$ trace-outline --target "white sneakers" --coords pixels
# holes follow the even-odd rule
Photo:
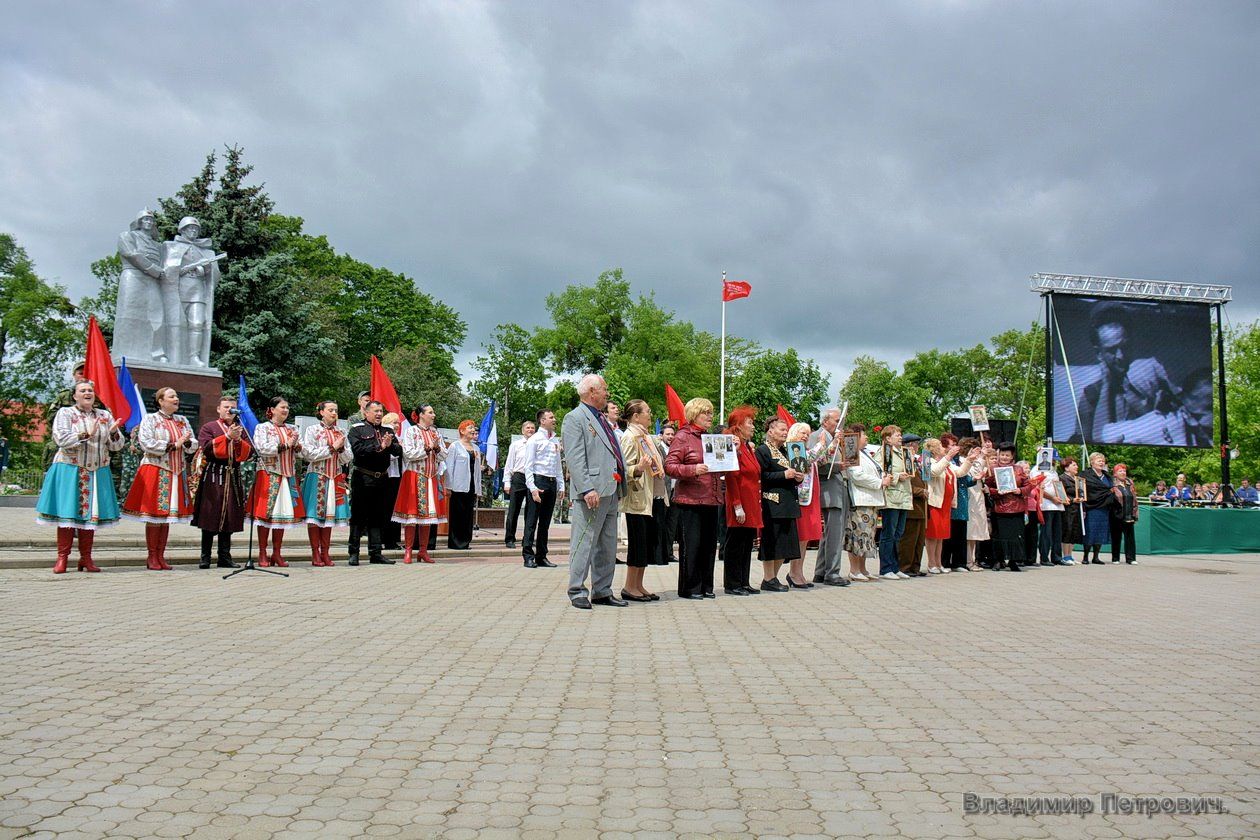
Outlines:
[[[897,573],[890,572],[880,575],[881,578],[887,580],[898,580],[900,579]]]
[[[910,579],[910,575],[904,573],[898,572],[897,575],[898,579]]]
[[[856,573],[850,575],[850,578],[855,581],[862,582],[868,582],[872,579],[864,574]]]

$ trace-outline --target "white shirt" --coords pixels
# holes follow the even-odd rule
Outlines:
[[[1049,471],[1035,470],[1031,473],[1032,478],[1044,474],[1046,477],[1042,484],[1042,498],[1040,509],[1044,511],[1061,511],[1065,509],[1062,504],[1052,501],[1048,497],[1049,493],[1060,498],[1066,498],[1066,493],[1057,473],[1053,469]]]
[[[510,445],[505,463],[505,474],[509,477],[515,473],[524,473],[525,469],[524,458],[524,451],[528,442],[526,438],[513,441]]]
[[[524,454],[522,458],[526,485],[531,492],[538,489],[535,483],[535,476],[540,475],[556,478],[558,493],[564,492],[564,486],[561,456],[560,438],[545,429],[540,429],[529,438],[522,450]]]

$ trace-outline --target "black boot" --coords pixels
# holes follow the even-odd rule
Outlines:
[[[348,551],[348,566],[359,566],[359,561],[362,534],[362,530],[358,525],[351,524],[349,528]]]
[[[369,554],[369,563],[374,564],[395,564],[395,560],[383,558],[383,549],[382,530],[379,528],[368,528]]]
[[[223,532],[218,535],[217,567],[222,568],[240,568],[240,564],[236,564],[233,560],[231,554],[231,532]]]
[[[207,569],[211,568],[211,553],[213,546],[213,541],[215,536],[214,532],[207,531],[203,530],[201,537],[201,547],[199,569]]]

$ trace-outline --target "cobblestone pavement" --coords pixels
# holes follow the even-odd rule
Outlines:
[[[565,600],[566,568],[529,570],[507,563],[318,569],[295,565],[288,580],[247,574],[229,581],[188,567],[162,574],[127,568],[54,577],[45,570],[0,570],[0,837],[549,836],[1230,837],[1260,837],[1259,557],[1145,558],[1137,565],[972,574],[700,602],[675,601],[672,569],[649,569],[648,583],[666,596],[656,604],[577,611]],[[987,796],[1078,795],[1100,806],[1102,793],[1221,797],[1228,814],[1021,816],[963,813],[966,792]]]

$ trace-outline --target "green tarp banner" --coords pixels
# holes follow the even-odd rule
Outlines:
[[[1135,530],[1138,554],[1193,554],[1260,553],[1260,509],[1228,509],[1142,506]]]

